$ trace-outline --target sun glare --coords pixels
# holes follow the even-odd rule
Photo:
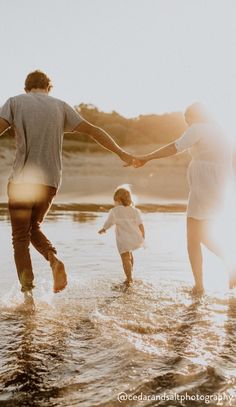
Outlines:
[[[232,185],[229,185],[227,193],[227,198],[224,210],[219,215],[216,221],[212,224],[212,228],[211,232],[215,240],[222,250],[222,254],[224,259],[220,260],[208,252],[205,257],[206,275],[205,273],[206,285],[213,288],[224,289],[228,287],[229,272],[236,270],[236,253],[235,246],[236,216],[235,212],[236,194]]]
[[[228,262],[233,265],[236,264],[235,236],[236,226],[236,215],[235,210],[236,198],[236,194],[232,184],[228,187],[226,203],[224,209],[220,214],[217,221],[215,221],[213,228],[214,233],[221,246],[222,247],[226,262]]]

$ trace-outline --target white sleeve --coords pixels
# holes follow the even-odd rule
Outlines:
[[[192,126],[188,128],[184,134],[177,140],[175,142],[175,146],[177,150],[177,152],[182,152],[191,147],[199,141],[201,137],[201,133],[198,128],[197,129],[195,125],[192,125]]]
[[[111,209],[109,212],[108,217],[103,226],[103,227],[106,231],[108,229],[115,224],[115,220],[114,211]]]
[[[141,212],[137,209],[135,208],[136,221],[138,225],[142,224],[143,222],[141,216]]]

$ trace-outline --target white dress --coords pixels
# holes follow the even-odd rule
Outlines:
[[[126,206],[120,205],[116,206],[109,211],[108,217],[103,227],[106,230],[115,224],[116,228],[116,241],[118,250],[120,254],[137,249],[143,246],[144,240],[141,232],[139,226],[142,222],[140,211],[133,206]]]
[[[209,220],[215,218],[224,205],[227,185],[231,175],[231,153],[230,144],[227,140],[225,134],[220,127],[215,123],[195,123],[187,129],[187,131],[174,143],[178,152],[188,150],[192,158],[188,170],[188,181],[190,189],[187,210],[187,216],[200,220]]]

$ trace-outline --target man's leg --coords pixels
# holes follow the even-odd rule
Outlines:
[[[56,250],[51,243],[43,233],[40,228],[41,224],[49,210],[53,199],[56,193],[56,188],[46,186],[42,185],[38,185],[37,190],[35,194],[35,200],[34,205],[32,209],[31,222],[31,242],[38,252],[42,254],[45,258],[45,259],[49,261],[48,255],[51,251],[56,254]]]
[[[32,269],[32,266],[29,249],[30,241],[31,217],[32,211],[32,203],[28,202],[23,202],[21,199],[21,193],[18,198],[18,194],[21,190],[20,185],[9,184],[8,188],[9,204],[9,210],[11,222],[12,230],[12,239],[14,251],[14,255],[17,272],[21,287],[22,292],[30,291],[34,287],[33,284],[34,277]]]
[[[32,210],[31,227],[31,242],[34,246],[50,263],[52,269],[54,281],[54,292],[58,292],[62,290],[66,287],[67,283],[67,278],[63,262],[60,261],[56,256],[56,250],[51,243],[43,233],[40,228],[40,226],[50,207],[53,199],[56,193],[56,188],[40,185],[42,186],[38,186],[38,190],[36,196],[36,201],[34,206]]]
[[[187,237],[188,253],[191,266],[195,282],[194,292],[202,294],[203,290],[203,285],[202,266],[202,262],[201,239],[201,227],[202,229],[201,221],[188,217],[187,220]]]

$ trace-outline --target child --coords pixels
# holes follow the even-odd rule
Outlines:
[[[115,205],[110,211],[107,219],[102,229],[98,233],[102,234],[113,225],[116,225],[116,241],[118,250],[121,256],[123,267],[126,277],[125,283],[129,286],[132,282],[132,274],[134,261],[133,258],[132,251],[144,245],[144,241],[145,233],[139,210],[134,207],[132,200],[131,193],[127,187],[128,186],[121,186],[116,189],[113,197]]]

